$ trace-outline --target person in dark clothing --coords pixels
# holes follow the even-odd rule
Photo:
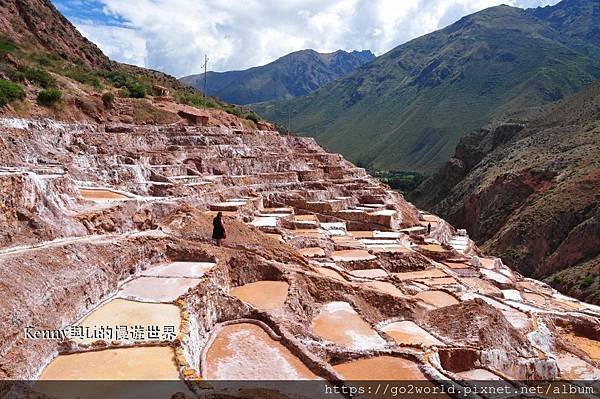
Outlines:
[[[213,229],[212,238],[216,240],[217,246],[221,246],[221,241],[226,238],[226,233],[224,225],[222,219],[222,212],[218,212],[216,216],[213,220]]]
[[[430,235],[431,233],[431,223],[428,223],[427,230],[427,234]]]

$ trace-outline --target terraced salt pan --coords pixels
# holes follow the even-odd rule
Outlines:
[[[151,303],[147,303],[127,300],[118,298],[110,301],[93,311],[77,325],[85,327],[89,327],[90,331],[94,331],[97,327],[106,326],[113,328],[117,326],[127,326],[129,331],[133,331],[133,326],[141,326],[145,328],[152,326],[158,326],[161,332],[165,331],[165,326],[173,327],[174,333],[177,334],[181,320],[180,309],[176,306],[171,304]],[[98,339],[96,338],[76,338],[76,342],[90,343]]]
[[[278,217],[274,216],[270,216],[264,217],[258,216],[253,219],[250,223],[252,225],[256,227],[276,227],[277,225]]]
[[[80,195],[87,200],[96,201],[124,200],[131,199],[127,196],[108,189],[99,189],[79,188]]]
[[[582,336],[578,336],[573,334],[563,334],[562,337],[570,344],[578,348],[584,352],[593,360],[600,363],[600,341],[590,339]]]
[[[203,279],[193,278],[175,278],[153,277],[140,277],[130,281],[122,286],[118,293],[118,297],[133,299],[148,302],[173,302],[182,295],[188,292],[189,289],[194,287],[200,283]]]
[[[434,346],[432,345],[443,346],[443,343],[418,325],[412,321],[408,320],[392,323],[381,328],[381,330],[385,332],[393,338],[399,344],[417,345]]]
[[[407,280],[412,280],[432,278],[437,278],[448,277],[448,275],[442,270],[435,268],[430,269],[413,272],[394,273],[394,276],[398,279],[402,281]]]
[[[503,379],[491,372],[485,369],[479,368],[474,369],[455,373],[459,378],[463,380],[484,381],[503,381]]]
[[[257,282],[251,283],[238,287],[236,287],[231,290],[231,294],[244,302],[246,302],[259,309],[264,310],[270,310],[283,307],[288,295],[289,283],[278,281],[259,281]]]
[[[447,250],[440,245],[438,244],[428,244],[424,245],[418,245],[419,248],[432,252],[446,252]]]
[[[206,354],[206,370],[203,370],[203,376],[208,379],[217,380],[283,380],[316,379],[319,378],[312,372],[294,355],[285,347],[273,339],[259,326],[248,323],[241,323],[222,327]]]
[[[316,267],[317,270],[322,274],[333,278],[340,281],[347,281],[340,273],[332,269],[324,267]]]
[[[481,268],[480,270],[481,274],[490,280],[491,280],[497,283],[504,284],[509,284],[511,283],[511,279],[510,279],[504,275],[491,270],[485,269],[486,268]]]
[[[319,315],[314,318],[312,325],[313,329],[316,334],[324,339],[335,343],[341,346],[358,350],[365,350],[385,347],[386,343],[369,324],[364,321],[356,312],[348,302],[331,302],[324,305]]]
[[[517,329],[524,330],[530,329],[533,325],[531,320],[528,315],[522,312],[504,304],[496,300],[490,298],[486,296],[475,293],[464,293],[461,297],[461,301],[466,301],[472,299],[478,298],[484,301],[492,306],[497,309],[501,311],[504,316],[511,325]]]
[[[406,297],[406,295],[399,289],[394,285],[392,283],[381,281],[371,281],[371,282],[364,283],[370,287],[371,287],[391,295],[399,297]]]
[[[439,308],[456,304],[460,303],[456,298],[449,294],[443,291],[435,290],[429,290],[425,291],[422,291],[413,296],[431,305]]]
[[[152,267],[141,273],[142,276],[155,277],[187,277],[198,278],[202,277],[215,266],[215,263],[209,262],[191,262],[177,261]]]
[[[567,353],[561,353],[556,356],[556,360],[561,373],[561,378],[573,380],[593,380],[597,381],[600,380],[600,369],[593,366],[574,355]]]
[[[58,356],[44,369],[39,379],[44,380],[167,380],[179,380],[179,373],[174,358],[174,353],[172,347],[142,347],[122,348],[78,353]]]
[[[304,256],[307,257],[323,257],[325,256],[325,252],[323,248],[317,247],[310,247],[308,248],[303,248],[298,251]]]
[[[334,251],[332,255],[332,259],[337,262],[363,261],[375,260],[377,257],[364,250],[360,250],[346,250]]]
[[[362,269],[360,270],[355,270],[348,272],[352,275],[356,277],[365,278],[383,278],[388,276],[387,272],[385,270],[381,269]]]
[[[414,362],[403,358],[390,356],[379,356],[370,358],[357,360],[333,366],[334,370],[340,374],[346,380],[395,380],[399,381],[416,380],[427,380],[426,376],[419,370],[418,365]]]

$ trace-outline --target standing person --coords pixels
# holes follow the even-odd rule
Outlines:
[[[224,225],[222,219],[222,212],[218,212],[216,216],[213,220],[213,229],[212,238],[216,240],[217,246],[221,246],[221,241],[226,238],[226,233]]]
[[[427,230],[427,234],[430,235],[431,233],[431,223],[428,223]]]

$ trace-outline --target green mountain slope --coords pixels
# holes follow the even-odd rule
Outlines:
[[[304,97],[281,102],[256,104],[255,109],[264,117],[281,123],[286,122],[291,109],[291,130],[314,137],[324,146],[370,168],[403,170],[430,173],[437,169],[451,154],[461,136],[483,125],[493,117],[510,110],[554,101],[574,93],[582,87],[600,77],[599,41],[593,39],[598,35],[594,20],[593,2],[585,0],[565,0],[556,6],[535,10],[526,10],[505,6],[493,7],[463,18],[451,26],[413,40],[394,49],[350,74]]]
[[[304,95],[334,80],[373,60],[375,57],[369,50],[348,52],[340,50],[332,53],[319,53],[313,50],[302,50],[284,56],[266,65],[252,68],[243,71],[207,72],[207,93],[218,97],[226,101],[237,104],[242,104],[290,98]],[[204,89],[204,73],[180,78],[182,82],[200,89]]]

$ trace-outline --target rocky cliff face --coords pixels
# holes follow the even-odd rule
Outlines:
[[[548,109],[531,111],[531,116],[513,115],[512,119],[523,119],[521,123],[510,122],[492,126],[462,139],[454,156],[439,173],[424,183],[413,195],[415,202],[422,206],[434,209],[455,225],[467,228],[483,248],[500,256],[523,274],[537,278],[547,278],[550,283],[570,294],[598,303],[598,275],[599,237],[598,210],[600,166],[595,153],[599,148],[599,125],[600,85],[596,83],[575,96]]]

